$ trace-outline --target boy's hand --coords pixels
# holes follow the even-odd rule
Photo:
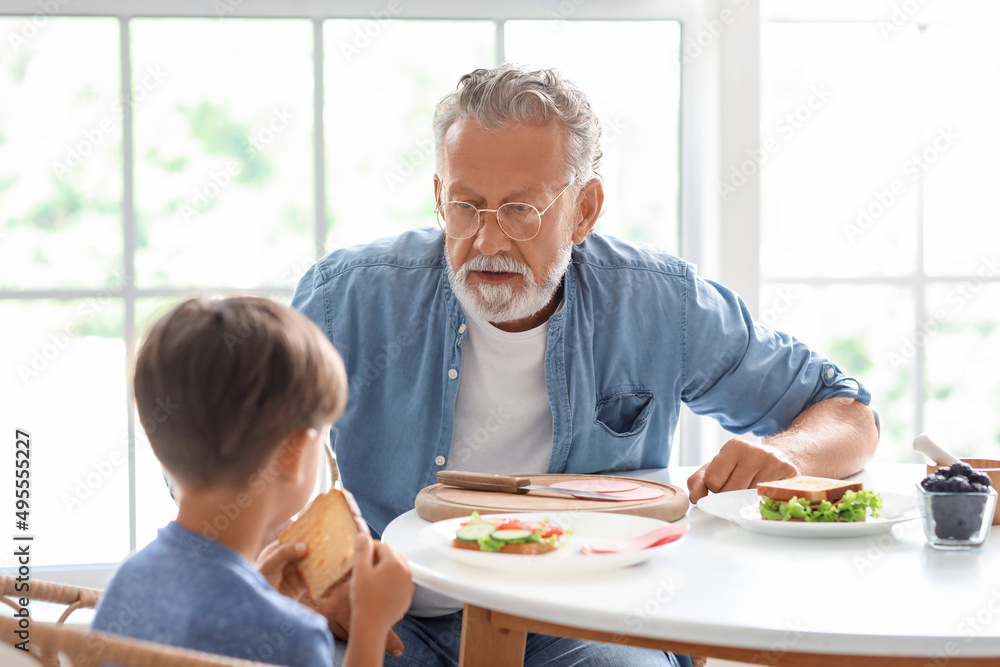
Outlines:
[[[344,641],[348,641],[349,629],[351,625],[352,612],[351,597],[351,585],[338,585],[328,592],[319,600],[306,596],[303,602],[327,618],[330,631],[336,637]],[[384,646],[384,651],[396,657],[402,656],[404,652],[404,646],[402,641],[395,632],[390,629],[385,639]],[[372,538],[368,537],[369,543]]]
[[[405,559],[388,545],[374,541],[368,535],[358,535],[355,552],[355,562],[350,594],[354,616],[352,620],[364,625],[389,628],[403,617],[410,606],[414,588],[409,567]]]
[[[368,534],[359,534],[356,542],[354,570],[350,583],[350,610],[349,623],[351,636],[344,665],[367,664],[364,660],[376,658],[374,654],[369,653],[371,647],[385,644],[385,650],[395,657],[401,657],[405,651],[402,643],[391,629],[392,625],[401,619],[410,605],[414,588],[409,567],[404,559],[388,545],[373,541]]]
[[[307,587],[295,563],[307,554],[307,545],[302,542],[283,544],[275,540],[263,549],[257,559],[255,567],[264,578],[277,590],[284,595],[295,600],[300,600],[307,591]]]

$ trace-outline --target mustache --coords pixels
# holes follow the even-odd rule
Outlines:
[[[487,271],[492,272],[515,273],[525,276],[532,275],[529,267],[512,258],[504,256],[491,256],[479,255],[462,266],[459,272],[459,277],[464,277],[471,271]]]

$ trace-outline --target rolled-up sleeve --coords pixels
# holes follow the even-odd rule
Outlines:
[[[685,296],[683,311],[683,381],[682,398],[693,412],[715,418],[726,429],[736,433],[750,432],[759,436],[768,436],[787,428],[804,409],[820,401],[835,397],[848,397],[869,406],[871,394],[858,380],[847,375],[831,361],[788,334],[766,328],[753,322],[746,304],[732,291],[711,281],[698,278],[692,273]]]

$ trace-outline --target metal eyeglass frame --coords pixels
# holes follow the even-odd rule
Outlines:
[[[498,225],[503,233],[513,240],[518,241],[529,241],[536,237],[541,229],[541,218],[569,188],[575,183],[577,179],[572,179],[544,210],[540,211],[535,206],[525,202],[506,202],[496,209],[475,208],[478,219],[478,223],[474,231],[466,236],[455,236],[447,232],[446,225],[441,209],[445,204],[463,204],[472,206],[468,202],[456,201],[450,201],[439,203],[435,210],[436,215],[439,226],[446,235],[457,240],[463,240],[477,236],[484,223],[481,212],[492,212],[497,213]],[[517,238],[511,235],[504,227],[504,223],[499,215],[499,211],[506,206],[527,206],[535,210],[538,215],[539,222],[538,227],[533,235],[527,238]]]

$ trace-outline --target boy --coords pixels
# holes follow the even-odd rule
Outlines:
[[[125,561],[112,579],[96,613],[93,629],[220,654],[289,666],[330,667],[333,663],[333,641],[326,619],[297,602],[306,589],[293,563],[307,553],[305,543],[263,546],[265,540],[305,506],[315,486],[325,435],[344,409],[347,393],[345,369],[340,357],[320,330],[303,315],[263,298],[239,297],[222,300],[192,299],[176,307],[153,326],[137,356],[134,373],[135,404],[155,454],[174,481],[179,508],[177,519],[162,529],[152,543]],[[364,530],[358,537],[350,594],[353,608],[345,666],[381,665],[387,633],[408,608],[413,588],[407,563],[388,546],[373,542]],[[167,400],[177,407],[167,415],[157,407]]]

